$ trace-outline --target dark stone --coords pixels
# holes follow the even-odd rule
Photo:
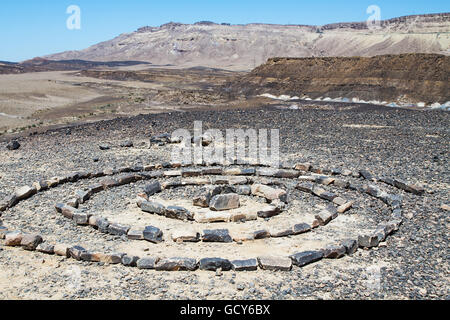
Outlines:
[[[137,262],[140,258],[136,256],[124,255],[121,261],[124,266],[135,267],[137,266]]]
[[[202,169],[202,175],[222,175],[223,173],[223,172],[222,168],[205,168],[207,169]]]
[[[119,186],[119,182],[117,180],[110,178],[106,178],[99,182],[101,183],[104,189],[109,189],[114,187]]]
[[[202,240],[205,242],[214,242],[229,243],[233,241],[227,229],[217,229],[215,230],[205,230],[203,231]]]
[[[157,193],[161,192],[161,186],[159,182],[157,181],[155,181],[145,186],[144,191],[148,197],[152,196]]]
[[[182,172],[182,176],[185,177],[194,177],[201,176],[203,172],[202,169],[183,169]]]
[[[364,179],[368,180],[372,180],[373,178],[372,174],[366,170],[360,170],[359,173]]]
[[[26,234],[27,235],[23,235],[20,246],[21,245],[25,250],[32,251],[34,251],[38,245],[42,243],[43,240],[41,236],[40,235]]]
[[[154,214],[163,215],[165,212],[166,208],[161,204],[156,202],[150,201],[143,201],[140,206],[140,207],[142,211]]]
[[[257,259],[249,259],[247,260],[237,260],[231,261],[233,271],[253,271],[257,270],[257,268],[258,264]]]
[[[253,233],[254,239],[259,239],[270,238],[270,236],[271,236],[269,231],[265,230],[259,230],[254,232]]]
[[[9,197],[7,201],[8,203],[8,208],[12,208],[13,207],[19,203],[19,199],[14,195],[13,195]]]
[[[231,193],[229,194],[222,194],[214,196],[211,200],[209,204],[210,209],[214,211],[218,211],[229,210],[239,208],[240,204],[239,197],[237,194]]]
[[[299,190],[303,192],[309,193],[313,193],[314,185],[311,183],[300,183],[295,187]]]
[[[227,271],[231,270],[232,266],[230,261],[226,259],[218,258],[204,258],[199,261],[199,266],[200,270],[213,271],[217,271],[219,268],[223,271]]]
[[[61,213],[62,213],[63,208],[66,206],[65,204],[61,203],[57,203],[55,206],[55,208],[56,212]]]
[[[20,144],[18,141],[14,140],[10,142],[9,142],[6,147],[7,149],[12,151],[15,150],[19,149],[21,145]]]
[[[96,219],[95,226],[100,232],[107,233],[109,232],[109,227],[110,223],[109,222],[106,218],[100,217]]]
[[[99,145],[99,149],[104,151],[105,150],[109,150],[112,148],[107,144],[101,144],[103,145]]]
[[[337,196],[337,195],[331,192],[329,192],[327,191],[322,193],[318,196],[324,199],[329,201],[333,201]]]
[[[75,192],[76,196],[79,201],[80,204],[82,204],[89,200],[91,195],[90,191],[87,191],[79,190]]]
[[[77,182],[80,178],[80,176],[78,172],[75,172],[68,174],[66,178],[68,182]]]
[[[250,195],[251,193],[251,187],[247,185],[240,185],[238,186],[233,186],[232,188],[233,192],[239,195]]]
[[[162,236],[163,238],[163,232],[158,228],[151,226],[146,226],[143,232],[144,238],[144,239],[155,244],[163,242]]]
[[[369,248],[378,246],[379,242],[380,242],[378,237],[376,236],[378,235],[363,235],[358,237],[358,243],[359,247],[362,247]]]
[[[89,193],[92,194],[98,193],[104,190],[104,188],[102,184],[99,183],[89,186]]]
[[[305,223],[300,223],[302,224],[297,224],[293,226],[292,231],[293,231],[293,235],[297,235],[311,231],[311,229],[312,229],[310,225]]]
[[[54,245],[53,245],[46,243],[40,243],[36,248],[37,251],[43,253],[50,254],[54,254]]]
[[[358,241],[356,240],[351,239],[347,239],[342,242],[342,244],[346,249],[346,253],[349,255],[351,255],[357,251],[358,247]]]
[[[163,259],[158,262],[155,267],[156,270],[161,271],[195,271],[198,267],[197,261],[195,259],[187,258],[166,258],[168,259]]]
[[[87,250],[80,246],[75,246],[70,248],[69,247],[68,252],[69,256],[79,261],[81,260],[81,255],[82,253],[87,251]]]
[[[162,146],[171,142],[171,135],[168,133],[165,133],[161,134],[151,137],[150,142],[151,145],[155,145]]]
[[[78,225],[88,225],[89,219],[89,214],[79,211],[74,211],[72,216],[72,220]]]
[[[294,265],[301,267],[311,263],[313,263],[322,259],[323,257],[323,252],[321,251],[307,251],[303,252],[297,253],[289,257],[292,259]]]
[[[165,216],[169,218],[181,220],[188,220],[193,221],[194,217],[192,213],[190,212],[185,208],[177,206],[170,206],[168,207],[167,207],[164,213]]]
[[[277,206],[269,206],[265,209],[257,212],[258,217],[263,218],[263,219],[270,218],[274,216],[278,215],[281,213],[281,209]]]
[[[258,263],[260,268],[264,270],[279,271],[290,271],[292,268],[292,263],[291,259],[283,257],[273,257],[270,256],[266,257],[258,257]]]
[[[113,235],[121,236],[123,235],[127,235],[128,231],[129,231],[130,227],[118,224],[110,224],[108,227],[108,232]]]
[[[323,258],[332,259],[338,259],[346,255],[346,247],[343,245],[332,245],[334,246],[329,246],[324,249],[323,252]]]
[[[120,147],[126,148],[130,148],[133,147],[133,142],[129,140],[127,141],[125,141],[120,144]]]
[[[159,260],[159,258],[155,258],[145,257],[147,258],[142,258],[138,260],[136,264],[138,269],[155,269],[155,267],[157,263]]]
[[[425,190],[421,187],[413,185],[411,185],[403,181],[395,179],[394,182],[394,186],[407,192],[412,193],[419,196],[424,194]]]
[[[137,181],[137,176],[134,174],[129,174],[124,176],[123,176],[118,179],[118,185],[126,185],[131,183]]]

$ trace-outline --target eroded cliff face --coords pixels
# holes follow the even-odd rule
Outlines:
[[[339,98],[359,98],[367,101],[372,100],[392,102],[433,103],[444,103],[450,100],[450,89],[449,85],[450,69],[450,57],[436,54],[403,54],[399,55],[386,55],[371,57],[331,57],[309,58],[272,58],[248,74],[237,78],[227,85],[227,90],[246,95],[256,95],[266,93],[277,95],[304,96],[315,99],[320,97]]]
[[[371,56],[387,54],[416,53],[427,53],[450,54],[450,13],[403,17],[382,21],[380,29],[369,29],[364,22],[332,24],[323,26],[250,24],[242,25],[217,24],[210,22],[203,22],[192,24],[169,23],[158,27],[144,27],[132,33],[123,34],[111,40],[100,43],[80,51],[69,51],[48,56],[47,59],[60,60],[77,59],[99,61],[137,60],[150,62],[156,65],[171,65],[182,67],[204,66],[234,70],[250,70],[263,63],[272,57],[357,56]]]

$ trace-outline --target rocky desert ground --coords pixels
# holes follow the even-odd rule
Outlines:
[[[319,27],[250,25],[244,26],[217,25],[206,22],[193,25],[170,24],[155,28],[148,27],[80,52],[68,52],[15,64],[0,62],[0,299],[27,299],[76,300],[206,299],[283,300],[354,299],[449,300],[448,236],[450,203],[449,188],[448,38],[448,14],[393,19],[383,22],[380,33],[369,34],[362,24],[338,24]],[[217,129],[224,134],[230,129],[256,130],[279,129],[281,166],[273,169],[260,161],[241,164],[231,155],[225,163],[208,161],[188,165],[172,159],[172,150],[183,145],[193,148],[222,145],[206,134],[183,141],[170,135],[181,128],[194,134],[195,124],[201,122],[203,130]],[[177,41],[203,44],[204,51],[192,46],[197,53],[210,52],[211,35],[222,37],[218,41],[235,42],[236,64],[211,52],[212,59],[196,54],[203,64],[189,56],[189,47],[178,47],[177,59],[142,56],[135,41],[144,37],[152,45],[176,36]],[[281,47],[292,59],[269,51],[251,72],[253,58],[240,56],[241,36],[259,39],[268,31],[288,37],[305,37],[305,55]],[[369,44],[358,52],[359,57],[323,57],[327,54],[345,56],[349,54],[329,43],[362,40]]]

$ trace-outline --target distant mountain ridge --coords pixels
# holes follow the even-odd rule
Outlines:
[[[182,67],[200,66],[242,70],[249,70],[263,63],[272,57],[312,57],[335,56],[371,56],[387,54],[416,53],[434,53],[450,55],[450,13],[407,16],[381,21],[381,29],[370,30],[364,22],[330,24],[323,26],[251,24],[243,25],[218,24],[207,20],[193,24],[170,23],[157,27],[143,27],[134,32],[123,34],[111,40],[99,43],[81,51],[68,51],[47,56],[44,58],[60,60],[77,59],[95,61],[136,60],[149,62],[159,65],[172,65]]]
[[[52,60],[41,58],[36,58],[18,63],[12,62],[0,61],[0,74],[17,74],[31,72],[58,71],[78,70],[105,67],[113,67],[130,66],[140,64],[151,64],[147,62],[133,61],[109,61],[105,62],[91,61],[87,61],[78,59],[66,60]]]

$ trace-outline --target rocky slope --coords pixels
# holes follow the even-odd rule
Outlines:
[[[404,54],[400,55],[387,55],[371,57],[338,57],[316,58],[270,58],[267,63],[258,67],[248,74],[239,77],[230,83],[228,89],[241,94],[254,95],[267,93],[271,94],[296,96],[301,97],[305,95],[313,99],[329,97],[330,98],[359,98],[367,101],[372,100],[391,102],[410,102],[414,103],[423,102],[428,104],[439,103],[445,103],[450,100],[449,80],[450,68],[450,57],[436,54]]]
[[[114,67],[131,66],[141,64],[148,64],[148,62],[130,61],[122,61],[100,62],[96,61],[74,60],[51,60],[39,58],[29,60],[18,63],[1,61],[0,62],[0,74],[18,74],[30,72],[59,71],[78,70],[105,67]]]
[[[194,25],[171,23],[157,27],[144,27],[132,33],[123,34],[111,40],[100,43],[81,51],[70,51],[51,55],[46,58],[59,60],[76,59],[99,61],[132,60],[146,61],[161,65],[169,64],[179,66],[211,66],[232,69],[249,70],[264,62],[271,57],[352,56],[368,56],[417,52],[450,54],[450,13],[403,17],[382,21],[380,29],[370,31],[365,23],[341,23],[319,26],[250,24],[244,25],[217,24],[209,22],[201,22]]]

